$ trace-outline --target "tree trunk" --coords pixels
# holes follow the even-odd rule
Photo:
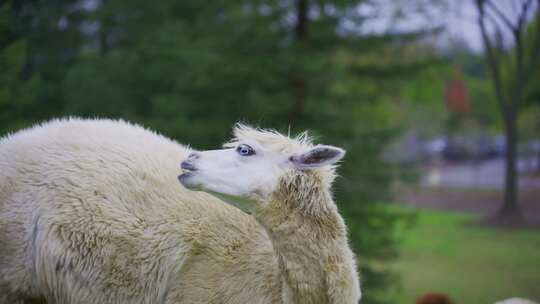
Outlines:
[[[294,99],[294,103],[289,113],[289,118],[290,124],[300,119],[303,114],[304,110],[306,95],[305,81],[302,76],[298,76],[290,80],[290,84],[292,87],[294,93],[293,97]]]
[[[516,21],[504,14],[494,1],[484,0],[475,0],[478,12],[478,22],[481,32],[487,60],[495,90],[497,101],[504,120],[506,137],[506,150],[505,189],[503,205],[496,214],[496,218],[509,223],[524,219],[517,205],[518,182],[517,165],[517,148],[518,138],[517,121],[519,110],[525,97],[524,93],[531,76],[537,67],[540,57],[540,28],[527,30],[529,27],[527,17],[534,6],[531,0],[523,1],[521,8],[517,13]],[[514,44],[512,51],[508,51],[505,46],[502,27],[511,32]],[[494,37],[490,38],[486,25],[489,19]],[[506,71],[511,82],[506,81],[501,75]],[[515,58],[515,64],[512,69],[513,61],[507,70],[503,68]],[[532,45],[524,45],[530,35]],[[511,222],[505,221],[512,218]],[[485,13],[489,9],[491,13]]]
[[[295,37],[297,41],[303,40],[307,36],[308,16],[307,14],[308,10],[308,5],[307,0],[297,0],[296,6],[297,6],[296,10],[297,16],[297,21],[295,29]]]
[[[293,104],[289,113],[289,122],[292,123],[300,119],[303,114],[306,96],[306,81],[302,71],[293,71],[289,81],[293,91]],[[297,0],[296,5],[296,12],[297,22],[295,26],[294,33],[295,40],[297,44],[304,43],[308,34],[308,7],[309,9],[308,0]]]
[[[537,149],[537,153],[536,170],[536,174],[539,175],[540,175],[540,145],[535,149]]]
[[[109,46],[109,33],[111,26],[111,21],[110,17],[106,15],[102,15],[100,18],[100,25],[98,34],[99,36],[99,48],[101,55],[106,55],[109,51],[110,47]],[[102,10],[106,5],[106,0],[102,0],[101,5]]]
[[[517,172],[517,144],[518,140],[517,127],[517,117],[515,109],[509,109],[504,118],[505,125],[506,139],[505,175],[505,188],[503,205],[498,212],[498,217],[520,217],[520,212],[517,203],[518,177]]]

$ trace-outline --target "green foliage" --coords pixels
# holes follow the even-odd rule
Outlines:
[[[518,125],[521,131],[521,137],[526,140],[538,140],[540,135],[540,103],[536,105],[534,104],[528,106],[526,110],[520,116],[518,121]]]
[[[448,121],[450,114],[447,109],[443,99],[443,95],[445,83],[444,79],[439,75],[448,73],[447,68],[443,66],[434,66],[427,69],[409,81],[405,87],[402,95],[401,106],[401,115],[398,117],[401,121],[404,127],[415,132],[422,138],[427,138],[446,133],[446,122]]]
[[[31,118],[35,118],[35,115],[40,111],[37,107],[41,104],[38,98],[38,93],[42,88],[42,82],[38,74],[23,79],[22,75],[27,63],[27,42],[22,39],[15,39],[14,30],[12,26],[12,19],[8,7],[0,7],[0,33],[2,33],[0,40],[0,68],[0,110],[0,120],[2,123],[0,126],[0,132],[4,133],[8,130],[20,128],[26,125]]]

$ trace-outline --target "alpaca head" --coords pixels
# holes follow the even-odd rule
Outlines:
[[[296,170],[303,171],[317,170],[331,181],[333,178],[334,164],[342,158],[345,153],[344,149],[326,145],[313,145],[305,132],[294,139],[274,131],[257,129],[239,123],[234,129],[234,138],[229,142],[225,144],[223,149],[193,152],[181,165],[184,172],[179,178],[180,182],[187,188],[205,190],[229,195],[260,199],[268,197],[276,188],[282,177]]]

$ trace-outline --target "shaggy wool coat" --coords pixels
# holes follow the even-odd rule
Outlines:
[[[330,236],[323,232],[313,237],[313,229],[298,230],[304,221],[294,210],[276,211],[280,207],[271,202],[255,216],[249,215],[206,193],[187,190],[178,183],[179,165],[190,152],[188,148],[143,128],[120,121],[71,119],[54,121],[0,139],[0,304],[44,302],[51,303],[278,303],[356,303],[360,297],[354,258],[347,245],[345,226],[331,201]],[[307,262],[314,264],[311,273],[299,262],[281,261],[274,243],[301,254],[328,250],[339,254],[325,254],[322,263],[318,255],[309,256]],[[277,229],[292,230],[301,241],[286,242],[272,235],[272,225]],[[301,278],[301,283],[286,284],[291,277]],[[317,227],[325,227],[325,220],[317,220]],[[284,180],[284,189],[292,187]],[[302,253],[306,246],[314,247]],[[299,296],[305,291],[305,301]]]

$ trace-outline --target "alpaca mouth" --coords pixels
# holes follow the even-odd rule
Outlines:
[[[192,178],[194,174],[194,173],[190,171],[191,172],[186,172],[178,176],[178,181],[185,187],[189,189],[192,189],[196,187],[196,182],[195,184]]]
[[[183,161],[180,166],[183,171],[184,172],[180,175],[178,177],[179,182],[185,187],[189,189],[193,189],[197,186],[192,177],[195,175],[194,171],[197,171],[197,168],[191,163],[187,161]]]

